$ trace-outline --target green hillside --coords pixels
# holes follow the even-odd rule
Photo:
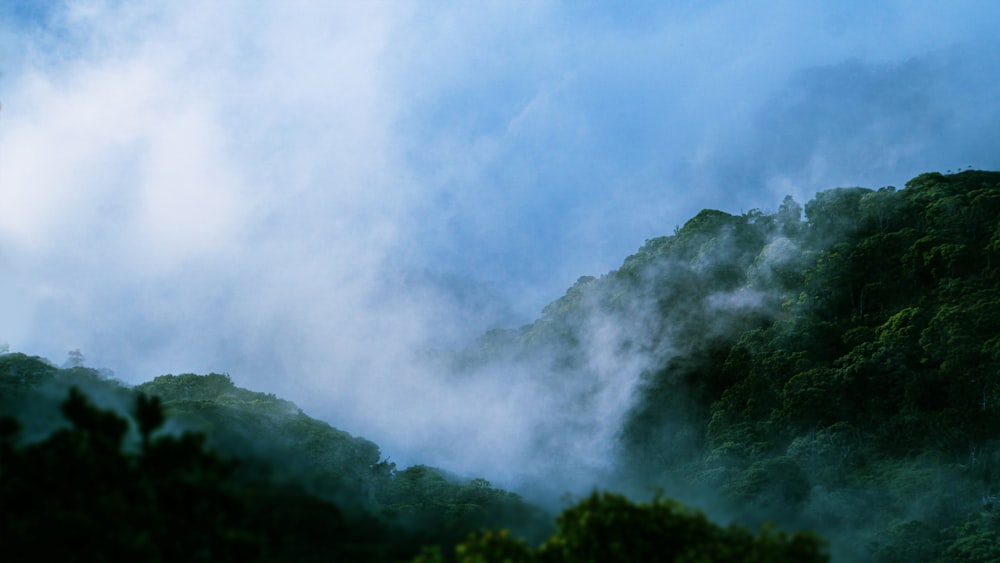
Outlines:
[[[495,361],[533,362],[565,378],[587,378],[589,332],[597,325],[614,335],[614,354],[621,359],[645,358],[639,388],[620,432],[620,487],[640,491],[661,486],[669,493],[722,504],[722,511],[752,525],[769,518],[789,527],[813,528],[832,538],[834,559],[889,561],[979,561],[1000,559],[1000,516],[994,510],[1000,480],[1000,226],[1000,173],[968,171],[952,175],[924,174],[901,189],[838,188],[822,192],[803,206],[787,197],[773,213],[753,210],[740,216],[706,209],[670,235],[650,240],[618,269],[598,278],[584,276],[537,321],[518,330],[493,332],[453,360],[455,369],[472,373]]]
[[[86,368],[58,369],[43,359],[19,354],[0,355],[0,513],[0,552],[12,555],[3,560],[113,560],[295,561],[327,560],[386,561],[409,559],[425,545],[453,546],[473,531],[503,527],[538,542],[551,526],[549,515],[511,493],[496,488],[484,479],[459,480],[436,468],[417,466],[401,469],[382,459],[377,446],[308,416],[286,400],[238,388],[224,375],[167,375],[130,389]]]
[[[969,171],[952,175],[924,174],[899,189],[835,188],[801,205],[787,196],[775,211],[752,210],[740,215],[705,209],[670,235],[650,240],[613,272],[580,280],[527,327],[488,332],[469,348],[433,356],[454,377],[493,377],[512,364],[539,378],[585,383],[577,407],[584,410],[604,385],[634,385],[626,412],[615,430],[614,477],[603,485],[633,498],[594,492],[555,518],[516,495],[494,488],[484,479],[462,480],[426,465],[401,469],[382,459],[378,446],[308,416],[288,401],[236,387],[227,375],[166,375],[131,389],[85,367],[62,369],[26,354],[0,354],[0,498],[4,504],[0,549],[71,559],[67,546],[85,546],[98,555],[109,545],[138,559],[271,560],[356,560],[569,561],[664,560],[823,561],[824,543],[808,532],[783,534],[772,529],[813,530],[828,539],[834,561],[1000,561],[1000,356],[1000,173]],[[728,528],[651,491],[701,507],[736,523]]]

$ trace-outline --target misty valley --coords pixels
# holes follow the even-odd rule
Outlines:
[[[284,398],[239,387],[239,374],[162,375],[133,387],[83,363],[78,353],[61,366],[21,351],[0,353],[0,556],[3,560],[559,562],[582,561],[1000,561],[1000,172],[968,170],[954,174],[924,173],[900,188],[836,188],[820,192],[804,205],[787,196],[774,211],[756,209],[738,215],[706,208],[667,236],[651,239],[611,273],[582,277],[528,326],[487,331],[467,347],[429,351],[418,360],[450,385],[489,389],[504,384],[547,399],[538,404],[516,394],[498,398],[550,409],[501,422],[531,450],[513,457],[533,479],[506,480],[425,465],[398,466],[373,442],[338,428],[335,415],[319,420]]]

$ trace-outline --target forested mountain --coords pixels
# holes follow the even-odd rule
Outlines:
[[[760,561],[824,561],[821,540],[809,533],[784,534],[767,527],[755,536],[741,526],[722,527],[670,500],[638,505],[619,495],[591,495],[551,523],[551,515],[480,478],[464,482],[437,469],[419,465],[400,470],[383,459],[374,443],[352,436],[309,417],[285,400],[235,387],[227,375],[166,375],[131,389],[81,366],[61,370],[40,358],[17,354],[0,355],[0,552],[6,561],[305,561],[467,561],[536,560],[533,547],[554,531],[537,551],[545,561],[577,561],[598,554],[601,560],[641,561],[654,553],[682,557],[706,555]],[[665,535],[676,537],[671,545],[652,541]],[[625,538],[644,528],[639,543]]]
[[[1000,560],[1000,515],[994,511],[1000,480],[1000,173],[967,171],[952,175],[923,174],[901,189],[839,188],[819,193],[803,207],[787,196],[775,213],[753,210],[740,216],[705,209],[670,236],[650,240],[617,270],[599,278],[583,277],[533,323],[518,330],[493,332],[453,360],[454,369],[474,374],[493,362],[510,361],[544,366],[548,377],[590,378],[593,398],[603,392],[609,355],[627,382],[630,368],[641,370],[618,432],[619,486],[639,491],[653,487],[720,505],[740,521],[776,520],[784,525],[818,530],[832,539],[834,559],[890,561],[944,560],[963,561]],[[595,345],[604,356],[595,361]]]
[[[609,427],[607,452],[614,470],[598,484],[640,498],[655,490],[754,529],[771,520],[786,529],[813,530],[828,538],[835,561],[1000,561],[1000,515],[995,508],[1000,481],[1000,173],[968,171],[952,175],[922,174],[900,189],[839,188],[821,192],[803,206],[787,196],[776,210],[733,214],[706,209],[670,235],[650,240],[616,270],[600,277],[583,277],[529,326],[488,332],[469,348],[435,355],[436,365],[450,377],[487,378],[513,366],[568,396],[566,406],[599,413],[594,422]],[[639,505],[614,494],[595,494],[564,511],[554,525],[543,511],[481,479],[463,481],[423,465],[400,470],[382,459],[377,445],[310,418],[288,401],[235,387],[227,376],[164,376],[130,389],[83,367],[61,369],[23,354],[0,355],[0,413],[3,417],[0,482],[3,504],[4,549],[21,548],[42,528],[60,539],[43,548],[129,537],[128,552],[142,559],[170,559],[197,552],[204,559],[307,560],[340,556],[349,560],[395,560],[416,557],[421,545],[440,546],[417,557],[425,561],[452,557],[452,548],[471,531],[509,529],[508,533],[481,533],[458,545],[457,559],[473,561],[676,560],[823,561],[822,543],[811,535],[717,527],[700,514],[659,498]],[[81,521],[83,513],[104,515],[104,527]]]
[[[313,560],[390,561],[410,558],[425,544],[452,546],[474,530],[504,527],[537,542],[551,527],[549,515],[481,478],[463,482],[438,469],[418,465],[401,470],[381,458],[378,446],[309,417],[288,401],[239,388],[225,375],[166,375],[130,389],[82,366],[62,370],[41,359],[20,354],[0,355],[0,531],[0,552],[19,560],[111,560],[120,557],[145,561],[308,561]]]

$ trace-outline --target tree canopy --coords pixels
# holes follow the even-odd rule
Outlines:
[[[837,188],[821,192],[803,205],[786,196],[775,212],[754,209],[740,215],[705,209],[670,235],[650,239],[617,269],[602,276],[583,276],[530,325],[488,332],[472,346],[446,354],[441,366],[460,378],[495,377],[493,366],[517,365],[550,380],[578,381],[580,409],[607,385],[635,385],[627,411],[616,426],[612,483],[633,496],[596,492],[553,517],[514,494],[494,487],[483,478],[459,479],[431,466],[398,467],[383,458],[377,445],[310,417],[287,400],[239,388],[227,375],[165,375],[131,389],[86,366],[78,349],[63,367],[20,353],[0,353],[0,551],[74,559],[109,559],[112,552],[146,560],[190,559],[309,560],[334,556],[352,560],[569,561],[662,560],[820,561],[827,555],[825,544],[806,529],[825,536],[834,561],[982,561],[998,559],[1000,468],[1000,173],[968,170],[954,175],[922,174],[901,188]],[[616,373],[598,378],[588,349],[599,326]],[[691,508],[702,503],[735,523],[720,526]],[[641,498],[649,490],[662,490],[685,501]]]

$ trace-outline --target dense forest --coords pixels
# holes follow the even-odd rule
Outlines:
[[[482,478],[468,479],[426,465],[400,469],[382,458],[377,446],[310,417],[285,400],[236,387],[227,375],[167,375],[131,388],[85,366],[57,367],[42,359],[12,352],[0,357],[0,549],[24,559],[119,559],[123,554],[141,560],[672,561],[716,560],[833,561],[1000,561],[1000,513],[994,508],[1000,491],[1000,173],[967,170],[953,175],[923,174],[899,189],[838,188],[821,192],[803,206],[787,196],[776,211],[753,210],[739,215],[705,209],[669,236],[651,239],[616,270],[600,277],[583,277],[533,323],[517,329],[489,331],[468,348],[434,354],[435,365],[450,377],[495,377],[507,365],[551,381],[552,392],[573,388],[576,408],[591,409],[616,385],[629,404],[613,430],[613,473],[595,484],[615,492],[596,492],[561,509],[559,516]]]
[[[583,277],[532,324],[517,330],[492,332],[452,361],[456,370],[472,373],[498,360],[535,364],[551,378],[591,378],[598,394],[602,382],[588,356],[598,332],[618,363],[642,367],[631,405],[618,430],[618,486],[637,492],[658,487],[752,525],[770,519],[784,526],[817,530],[830,539],[835,561],[1000,561],[1000,516],[994,510],[1000,485],[1000,212],[1000,174],[970,170],[953,175],[923,174],[899,189],[838,188],[821,192],[803,206],[787,196],[775,212],[752,210],[740,216],[706,209],[668,236],[650,240],[619,269],[599,278]]]

